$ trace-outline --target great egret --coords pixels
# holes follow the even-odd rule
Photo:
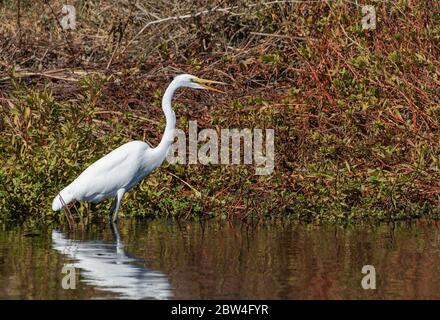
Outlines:
[[[84,201],[92,203],[98,203],[108,198],[114,198],[110,213],[110,218],[114,222],[116,221],[122,198],[126,192],[132,188],[152,171],[160,166],[165,159],[169,148],[173,141],[176,122],[175,114],[171,105],[173,95],[178,88],[185,87],[197,89],[206,89],[221,92],[207,84],[225,84],[221,82],[203,79],[187,74],[183,74],[175,77],[166,90],[162,99],[162,106],[166,121],[166,127],[159,145],[151,149],[148,144],[142,141],[131,141],[117,148],[98,160],[81,173],[75,180],[61,191],[53,200],[52,208],[55,212],[74,201]]]

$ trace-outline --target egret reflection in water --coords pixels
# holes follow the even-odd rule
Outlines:
[[[55,230],[52,233],[52,245],[54,249],[74,260],[72,266],[81,269],[82,281],[87,284],[94,286],[104,291],[110,292],[118,294],[120,298],[131,299],[168,299],[172,298],[172,291],[171,286],[166,276],[161,272],[146,268],[136,263],[139,259],[131,258],[125,253],[123,244],[120,238],[117,225],[111,225],[114,237],[113,242],[75,240],[67,238],[62,232]]]

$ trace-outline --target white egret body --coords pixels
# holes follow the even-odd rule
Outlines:
[[[175,77],[166,90],[162,100],[162,106],[166,121],[166,126],[164,134],[161,141],[157,147],[151,148],[144,141],[131,141],[117,148],[92,164],[56,196],[52,204],[52,210],[57,211],[73,201],[84,201],[92,203],[98,203],[108,198],[115,198],[111,210],[113,222],[117,220],[117,216],[121,201],[125,193],[135,186],[147,175],[152,171],[160,166],[165,159],[169,148],[173,142],[176,120],[174,111],[172,109],[171,102],[174,92],[181,87],[186,87],[198,89],[209,89],[215,91],[220,91],[208,86],[207,83],[221,83],[219,82],[201,79],[191,75],[185,74]]]

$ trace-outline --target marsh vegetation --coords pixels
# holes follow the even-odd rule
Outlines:
[[[156,145],[165,127],[159,99],[173,75],[183,72],[230,83],[224,96],[182,90],[175,99],[177,127],[185,130],[189,120],[197,120],[198,128],[273,128],[275,132],[275,168],[270,176],[256,176],[252,166],[164,165],[125,197],[121,215],[137,217],[160,216],[186,220],[210,217],[246,219],[285,216],[308,221],[346,222],[361,220],[391,220],[438,215],[440,203],[440,14],[438,1],[372,1],[377,13],[377,30],[362,30],[360,6],[366,1],[291,1],[256,2],[217,0],[208,6],[205,1],[75,1],[77,25],[75,30],[63,30],[59,23],[63,1],[0,1],[0,219],[4,221],[56,221],[64,218],[50,209],[52,198],[90,164],[122,143],[136,138]],[[92,214],[96,220],[106,216],[110,203],[104,203]],[[87,216],[86,206],[79,206],[78,213]]]

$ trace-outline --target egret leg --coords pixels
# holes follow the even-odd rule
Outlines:
[[[113,217],[116,211],[116,215],[117,214],[116,210],[118,199],[118,197],[116,196],[113,201],[112,204],[109,215],[109,220],[110,224],[114,224]]]
[[[123,243],[122,243],[118,228],[117,224],[112,221],[110,221],[110,228],[113,235],[113,237],[116,242],[116,252],[119,258],[119,256],[125,257],[124,256]]]
[[[110,227],[113,237],[117,244],[118,244],[122,241],[121,240],[118,228],[116,224],[112,221],[109,222]]]
[[[117,199],[117,197],[115,197],[113,201],[110,209],[110,213],[109,215],[110,217],[109,217],[111,221],[111,217],[114,211],[116,207]]]
[[[125,190],[124,189],[119,189],[112,205],[111,216],[111,220],[112,222],[116,222],[118,218],[118,213],[120,206],[121,201],[125,192]]]

